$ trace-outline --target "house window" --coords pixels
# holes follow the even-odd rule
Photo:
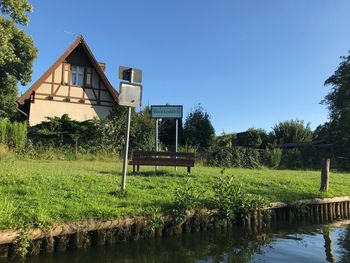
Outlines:
[[[69,84],[69,73],[70,65],[67,63],[63,63],[63,78],[62,80],[63,84],[67,84],[65,85]]]
[[[92,85],[92,69],[91,67],[87,67],[86,70],[86,86],[91,87]]]
[[[72,66],[71,73],[71,83],[72,85],[83,86],[84,84],[84,67],[78,66]]]

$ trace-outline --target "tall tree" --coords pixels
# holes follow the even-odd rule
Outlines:
[[[188,114],[184,126],[184,137],[186,144],[191,146],[198,147],[205,149],[212,145],[215,134],[215,131],[211,123],[209,114],[199,105],[195,110]]]
[[[31,79],[33,60],[36,58],[37,50],[34,46],[33,39],[17,26],[27,26],[29,22],[28,13],[32,11],[32,7],[27,0],[0,0],[0,10],[1,14],[0,19],[0,98],[0,118],[8,117],[9,118],[13,118],[16,113],[16,104],[15,104],[18,94],[17,84],[19,81],[22,85],[26,85]]]
[[[322,138],[334,143],[334,152],[339,158],[336,162],[342,166],[338,168],[350,169],[350,92],[350,54],[346,57],[341,57],[342,60],[333,75],[328,78],[325,82],[325,86],[331,86],[331,91],[326,96],[322,103],[328,106],[330,121],[318,129],[318,136],[322,136]]]

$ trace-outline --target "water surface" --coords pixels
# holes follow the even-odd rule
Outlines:
[[[81,263],[106,262],[110,263],[125,262],[199,262],[266,262],[270,263],[309,262],[350,262],[350,225],[344,224],[301,226],[280,226],[257,234],[237,228],[225,231],[219,231],[185,234],[174,237],[165,237],[157,239],[119,243],[108,246],[90,248],[38,256],[29,256],[25,262],[32,263]],[[0,260],[0,262],[12,263],[16,260]]]

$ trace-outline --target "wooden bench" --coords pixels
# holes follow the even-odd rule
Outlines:
[[[191,171],[191,167],[194,167],[195,157],[194,153],[174,152],[163,152],[141,151],[134,151],[133,154],[132,159],[129,163],[129,165],[133,165],[133,172],[135,172],[135,166],[137,166],[137,171],[139,171],[140,165],[151,166],[168,166],[183,167],[187,167],[187,172],[190,173]]]

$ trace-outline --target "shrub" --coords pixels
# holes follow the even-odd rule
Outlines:
[[[277,168],[280,164],[282,155],[282,151],[278,148],[267,148],[264,152],[263,159],[264,165],[271,168]]]
[[[214,197],[213,204],[214,208],[218,209],[222,216],[229,219],[234,220],[239,220],[243,218],[250,213],[257,210],[262,209],[266,201],[261,197],[252,195],[247,193],[242,190],[241,185],[234,182],[234,176],[226,176],[224,177],[218,177],[213,185]]]
[[[206,190],[201,191],[198,187],[194,186],[191,180],[189,178],[181,187],[177,188],[174,195],[175,207],[173,212],[176,214],[176,219],[177,223],[182,223],[184,220],[186,215],[186,211],[189,210],[193,210],[199,207],[200,205],[200,199],[204,193],[205,191]]]
[[[303,121],[299,120],[290,120],[288,121],[280,122],[273,127],[272,136],[277,143],[294,143],[306,141],[311,141],[312,139],[312,132],[309,124],[305,125]]]
[[[208,165],[212,166],[225,167],[230,167],[251,168],[257,168],[261,166],[260,154],[259,150],[250,148],[238,147],[227,148],[225,147],[217,147],[210,151],[208,155],[208,159],[207,161]]]
[[[315,169],[319,169],[321,168],[320,163],[321,157],[322,159],[322,154],[324,150],[320,149],[321,148],[316,148],[312,146],[306,146],[298,148],[300,150],[302,157],[303,168]]]
[[[299,169],[303,167],[302,154],[300,150],[296,148],[295,149],[287,150],[282,153],[281,164],[280,162],[280,167],[288,169]]]
[[[0,122],[0,134],[1,138],[0,136],[1,141],[0,142],[5,145],[7,145],[8,132],[9,126],[10,123],[8,119],[2,119]]]
[[[10,125],[8,140],[8,145],[13,148],[18,150],[22,149],[25,145],[27,137],[27,123],[25,122],[23,123],[19,122],[15,122]]]
[[[16,121],[12,123],[7,119],[4,119],[0,121],[0,133],[1,139],[0,143],[14,149],[18,150],[22,149],[25,145],[27,137],[27,123],[25,122],[18,122]]]

